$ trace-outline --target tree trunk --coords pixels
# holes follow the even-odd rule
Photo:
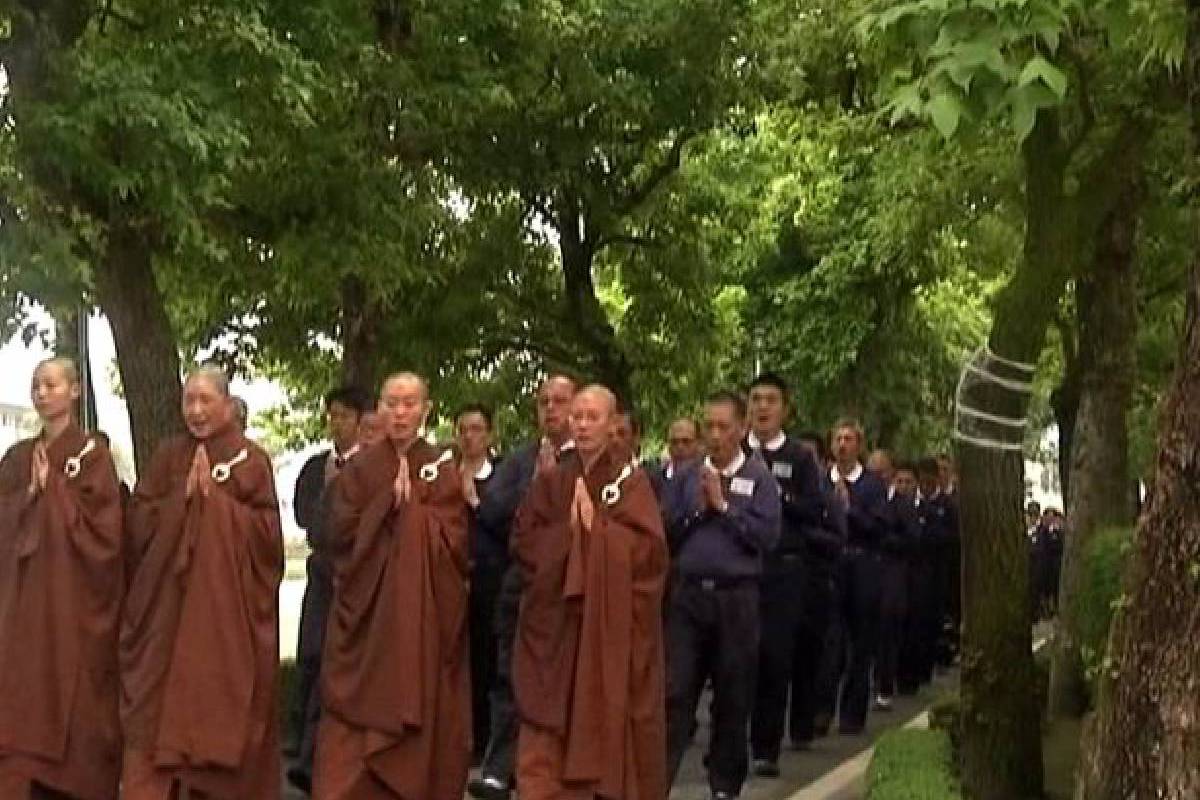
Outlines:
[[[163,439],[182,430],[180,360],[169,318],[155,278],[149,244],[123,221],[117,220],[109,223],[107,249],[102,259],[93,266],[99,303],[112,327],[119,370],[130,417],[135,459],[139,473],[147,467],[155,449]]]
[[[1050,401],[1058,431],[1059,445],[1058,449],[1059,477],[1065,503],[1070,501],[1072,476],[1071,472],[1074,437],[1080,404],[1081,382],[1077,336],[1071,325],[1060,321],[1058,326],[1061,332],[1064,366],[1062,380],[1051,394]]]
[[[1184,334],[1176,373],[1160,417],[1159,446],[1154,483],[1139,528],[1126,582],[1127,605],[1117,614],[1110,643],[1111,667],[1101,674],[1098,710],[1086,736],[1083,762],[1075,796],[1080,800],[1123,800],[1130,798],[1189,800],[1200,796],[1200,700],[1196,691],[1200,678],[1200,495],[1196,490],[1200,483],[1200,253],[1195,253],[1189,282]],[[1200,154],[1200,0],[1189,0],[1187,49],[1183,71],[1189,87],[1193,158]]]
[[[1097,238],[1093,269],[1082,275],[1077,285],[1079,400],[1071,454],[1071,489],[1067,496],[1067,512],[1070,528],[1066,540],[1060,592],[1059,619],[1051,675],[1049,707],[1052,714],[1080,717],[1088,705],[1087,689],[1079,646],[1080,610],[1075,600],[1085,579],[1085,557],[1095,532],[1105,527],[1133,524],[1133,508],[1128,500],[1129,470],[1127,415],[1132,396],[1134,376],[1137,323],[1134,260],[1141,190],[1139,174],[1134,174],[1105,220]]]
[[[593,272],[596,250],[583,228],[584,224],[573,198],[567,197],[559,214],[560,254],[562,261],[568,317],[575,329],[577,341],[583,350],[587,373],[583,379],[601,382],[615,392],[623,404],[632,399],[631,367],[617,339],[616,333],[596,295]]]
[[[1043,777],[1040,722],[1031,645],[1028,560],[1023,523],[1023,455],[1019,447],[1021,437],[1007,426],[985,423],[975,438],[1008,441],[1014,450],[959,440],[962,549],[963,639],[961,654],[963,782],[970,796],[978,800],[1018,800],[1041,797]],[[1025,144],[1027,223],[1024,258],[1013,278],[998,297],[989,347],[996,355],[1013,362],[1035,363],[1071,269],[1070,233],[1075,223],[1062,191],[1067,158],[1061,145],[1056,117],[1043,112]],[[1010,386],[966,373],[959,401],[965,407],[997,417],[1025,419],[1030,393],[1010,388],[1033,377],[1028,372],[992,362],[987,368]]]
[[[344,385],[355,386],[369,392],[375,392],[383,376],[379,356],[381,314],[376,304],[370,298],[366,287],[360,278],[352,275],[346,277],[342,286],[342,334],[343,355],[341,379]]]

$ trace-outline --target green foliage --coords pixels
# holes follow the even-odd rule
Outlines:
[[[880,88],[894,123],[908,116],[928,118],[945,139],[953,137],[964,124],[1003,119],[1021,142],[1031,133],[1040,111],[1063,107],[1076,84],[1088,78],[1087,60],[1099,49],[1110,48],[1114,54],[1125,50],[1132,66],[1152,62],[1177,67],[1182,50],[1183,10],[1164,10],[1165,6],[1179,6],[1140,0],[1103,0],[1089,4],[1073,0],[1007,0],[1003,2],[968,0],[919,0],[899,3],[881,2],[861,19],[860,32],[864,41],[878,53],[883,77]]]
[[[956,774],[949,740],[945,733],[935,730],[890,730],[877,741],[867,776],[867,800],[960,800],[963,796]]]
[[[959,694],[955,691],[944,693],[931,704],[928,712],[930,729],[945,733],[950,744],[952,753],[958,753],[961,745],[961,735],[962,731],[961,720],[961,699]]]
[[[1124,566],[1133,543],[1133,532],[1126,528],[1105,528],[1095,533],[1084,555],[1083,578],[1079,593],[1069,601],[1075,604],[1079,628],[1079,647],[1090,689],[1094,694],[1099,670],[1107,668],[1109,632],[1114,614],[1121,598]]]

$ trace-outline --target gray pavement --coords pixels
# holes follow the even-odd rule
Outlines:
[[[812,786],[870,748],[880,735],[890,729],[903,726],[919,715],[942,694],[954,688],[958,680],[955,672],[937,678],[934,683],[915,696],[897,698],[894,709],[890,712],[871,711],[866,730],[859,736],[841,736],[835,733],[816,742],[811,750],[802,752],[786,751],[780,763],[783,775],[778,779],[751,778],[742,792],[741,800],[788,800],[794,795]],[[670,800],[708,800],[709,796],[702,760],[708,736],[708,723],[703,712],[708,706],[707,698],[701,702],[701,724],[694,744],[685,758],[679,778],[670,795]],[[862,781],[854,781],[835,790],[811,790],[802,795],[802,800],[859,800],[862,796]],[[284,800],[304,800],[304,795],[290,788],[284,793]]]

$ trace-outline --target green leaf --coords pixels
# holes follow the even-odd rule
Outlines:
[[[940,92],[931,99],[926,108],[935,126],[945,139],[949,139],[953,137],[958,128],[963,111],[962,104],[956,96],[948,92]]]
[[[1066,74],[1040,55],[1036,55],[1027,62],[1022,71],[1017,85],[1023,87],[1039,80],[1053,91],[1060,101],[1065,97],[1069,83]]]
[[[1037,112],[1043,108],[1055,107],[1061,100],[1049,89],[1040,83],[1029,83],[1017,87],[1009,92],[1009,103],[1011,111],[1013,129],[1019,141],[1023,142],[1032,130],[1036,121]]]

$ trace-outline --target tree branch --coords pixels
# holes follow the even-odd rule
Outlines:
[[[641,184],[633,188],[626,197],[615,203],[613,208],[616,216],[620,217],[625,216],[637,210],[654,192],[663,182],[680,168],[683,148],[695,134],[685,128],[679,132],[672,144],[665,160],[652,169]]]
[[[1079,127],[1067,143],[1066,148],[1068,159],[1072,157],[1078,149],[1086,140],[1095,126],[1096,116],[1091,94],[1090,81],[1090,74],[1085,61],[1079,51],[1069,43],[1064,43],[1062,51],[1074,67],[1078,80],[1078,90],[1081,119]]]
[[[1075,232],[1077,245],[1084,245],[1092,241],[1098,228],[1117,202],[1123,185],[1132,179],[1132,172],[1142,157],[1148,119],[1137,111],[1127,109],[1117,131],[1110,142],[1081,175],[1076,196],[1078,207]]]

